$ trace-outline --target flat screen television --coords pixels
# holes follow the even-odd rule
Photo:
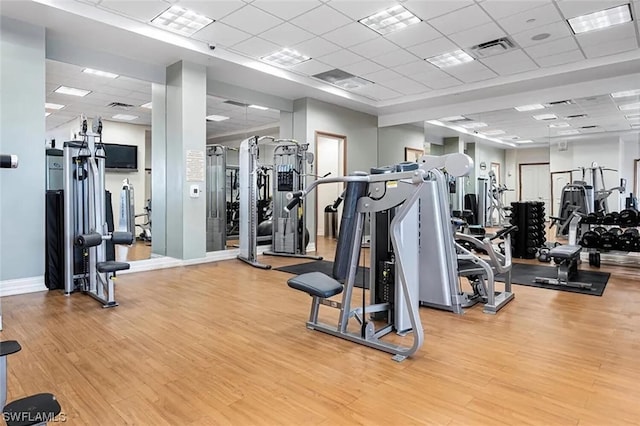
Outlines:
[[[106,155],[105,165],[105,169],[123,171],[137,171],[137,155],[138,147],[134,145],[106,144],[105,142],[104,147]]]

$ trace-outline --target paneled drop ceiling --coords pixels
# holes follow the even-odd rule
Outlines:
[[[640,37],[637,16],[640,11],[639,0],[402,0],[398,2],[382,0],[365,1],[345,0],[235,0],[205,1],[183,0],[173,1],[155,0],[137,1],[81,0],[96,7],[146,23],[174,4],[200,13],[216,21],[192,35],[192,39],[214,44],[220,48],[257,60],[284,47],[292,48],[312,58],[287,70],[308,77],[336,67],[376,83],[350,91],[376,101],[402,102],[407,95],[419,95],[442,89],[463,86],[467,84],[504,78],[518,74],[620,53],[638,49]],[[630,2],[634,21],[604,30],[574,35],[566,21],[570,18]],[[427,62],[426,58],[460,49],[470,52],[472,46],[502,37],[509,37],[515,44],[515,49],[452,67],[440,69]],[[421,22],[383,36],[361,24],[358,20],[399,3],[419,18]]]
[[[151,126],[151,109],[141,106],[151,101],[151,83],[122,76],[110,78],[84,72],[84,67],[48,60],[46,60],[46,102],[64,106],[60,109],[47,108],[46,127],[48,131],[76,119],[82,114],[92,117],[100,115],[103,119]],[[223,121],[207,121],[207,138],[259,128],[279,125],[279,111],[271,109],[263,110],[241,106],[236,103],[227,103],[227,99],[207,95],[207,115],[219,115],[229,118]],[[60,94],[54,91],[61,86],[89,90],[89,94],[83,97]],[[119,114],[135,116],[133,120],[121,120],[113,117]],[[131,106],[108,106],[113,103],[123,104]]]

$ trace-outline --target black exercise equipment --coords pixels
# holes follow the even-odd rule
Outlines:
[[[609,231],[604,233],[600,236],[600,248],[604,249],[605,250],[613,250],[617,247],[618,243],[618,236],[614,233]]]
[[[601,260],[600,253],[596,251],[591,251],[593,252],[589,252],[589,265],[592,266],[599,268],[601,264]]]
[[[600,235],[605,234],[603,233],[607,232],[607,228],[600,226],[595,228],[594,227],[593,231]]]
[[[586,231],[582,236],[580,243],[580,245],[586,248],[600,248],[600,234],[594,230],[592,231]]]
[[[632,208],[628,208],[620,212],[619,217],[620,224],[623,226],[637,226],[639,217],[637,210]]]
[[[620,214],[617,212],[610,212],[605,215],[603,220],[603,224],[608,225],[618,225],[620,222]]]
[[[578,266],[580,262],[580,254],[583,247],[577,246],[563,245],[552,248],[549,252],[549,256],[557,266],[558,275],[555,279],[540,277],[535,278],[535,283],[549,284],[563,286],[582,288],[591,288],[592,284],[574,281],[578,273]]]

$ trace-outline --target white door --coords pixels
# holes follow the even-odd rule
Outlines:
[[[553,197],[551,215],[554,216],[560,216],[560,206],[562,194],[562,190],[566,184],[571,182],[571,171],[565,171],[563,172],[555,172],[551,174],[552,184],[552,189]]]
[[[520,201],[541,201],[545,203],[545,213],[547,217],[550,213],[551,194],[550,175],[550,167],[548,163],[545,164],[520,164]]]
[[[323,176],[329,173],[331,177],[344,176],[344,138],[318,134],[316,148],[316,175]],[[316,205],[317,213],[316,217],[317,231],[318,236],[324,237],[324,210],[327,205],[331,205],[341,194],[343,190],[343,184],[339,183],[322,184],[316,188],[317,200]],[[341,213],[341,207],[338,213],[338,219],[340,219]]]

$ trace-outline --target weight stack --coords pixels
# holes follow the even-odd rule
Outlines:
[[[512,256],[519,258],[532,259],[536,257],[537,249],[545,245],[546,240],[545,227],[545,210],[543,202],[512,202],[511,224],[518,226],[518,231],[512,234]]]

